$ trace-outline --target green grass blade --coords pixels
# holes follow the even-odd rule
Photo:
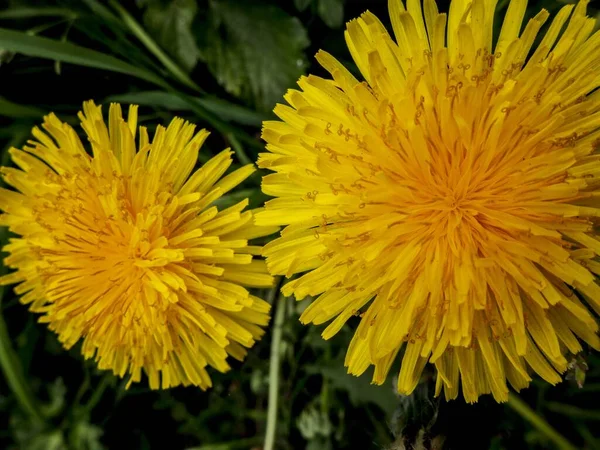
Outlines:
[[[14,103],[7,100],[0,96],[0,116],[3,116],[13,118],[34,118],[40,120],[47,113],[41,109],[35,107],[29,106],[25,106]]]
[[[165,83],[161,78],[146,70],[127,63],[112,56],[67,42],[62,42],[38,36],[32,36],[21,32],[0,28],[0,48],[29,56],[51,59],[73,64],[107,70],[133,76],[164,87]]]
[[[251,126],[260,127],[263,121],[268,119],[267,115],[252,110],[217,98],[209,97],[198,98],[192,97],[188,98],[195,102],[211,113],[225,121]],[[141,92],[133,92],[110,97],[105,100],[108,102],[112,101],[122,103],[129,103],[152,106],[173,110],[188,111],[192,109],[189,103],[183,100],[179,97],[168,92],[158,91],[143,91]]]
[[[197,92],[202,92],[202,90],[163,50],[151,37],[146,31],[125,8],[120,5],[120,3],[114,0],[109,0],[110,5],[118,12],[123,22],[129,29],[139,40],[163,65],[178,81]]]
[[[17,8],[13,8],[0,11],[0,19],[23,19],[35,17],[52,17],[61,16],[74,18],[76,17],[76,13],[70,9],[57,7],[49,7],[45,8],[35,7],[21,7]]]
[[[199,104],[214,114],[226,120],[244,125],[248,125],[260,127],[263,121],[269,119],[269,116],[217,98],[207,97],[198,99]]]

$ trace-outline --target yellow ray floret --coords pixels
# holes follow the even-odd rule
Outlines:
[[[580,339],[598,350],[597,322],[589,309],[600,312],[600,289],[595,276],[600,273],[599,203],[600,187],[600,31],[592,35],[595,21],[585,16],[587,1],[565,6],[552,21],[536,49],[532,46],[542,25],[550,18],[544,9],[522,27],[526,0],[511,0],[496,44],[492,45],[495,0],[452,0],[448,15],[439,13],[434,0],[408,0],[406,7],[400,0],[390,0],[389,8],[395,41],[374,14],[367,12],[347,25],[346,42],[365,81],[359,81],[331,55],[320,51],[316,57],[333,79],[310,76],[299,79],[300,90],[290,90],[285,97],[290,106],[276,105],[275,112],[282,121],[264,122],[263,134],[269,153],[260,154],[259,166],[276,172],[263,178],[263,191],[274,197],[256,217],[256,225],[287,225],[279,237],[263,248],[271,274],[305,273],[284,287],[285,295],[317,297],[301,317],[302,323],[329,323],[322,336],[330,339],[353,315],[361,318],[345,360],[350,374],[358,375],[374,364],[374,382],[382,384],[399,350],[404,350],[397,389],[404,394],[413,391],[427,361],[437,368],[437,392],[455,399],[461,383],[464,397],[469,403],[490,392],[498,402],[508,399],[507,381],[517,390],[528,385],[532,371],[554,385],[568,366],[566,354],[581,352]]]
[[[222,177],[232,162],[230,150],[225,150],[194,171],[200,147],[208,135],[205,129],[195,133],[195,126],[176,117],[167,128],[158,126],[151,140],[145,127],[137,127],[137,106],[130,106],[127,120],[123,119],[120,106],[112,103],[106,127],[99,105],[87,101],[79,118],[93,150],[89,156],[74,129],[51,114],[46,117],[42,129],[33,128],[34,139],[21,150],[9,149],[14,163],[21,169],[2,167],[2,176],[15,190],[0,189],[0,225],[19,235],[2,249],[9,254],[3,264],[17,270],[0,278],[0,285],[19,283],[14,290],[31,311],[42,314],[39,321],[47,323],[67,349],[82,339],[82,352],[87,359],[94,356],[100,369],[109,369],[119,376],[130,375],[130,383],[140,381],[142,370],[147,374],[151,388],[193,385],[206,389],[212,385],[206,366],[226,372],[228,354],[239,360],[261,335],[269,319],[269,303],[250,294],[244,287],[267,287],[273,283],[263,261],[252,258],[261,248],[248,245],[248,240],[273,233],[278,228],[253,225],[253,211],[245,211],[247,199],[220,212],[212,203],[250,175],[254,169],[250,164]]]

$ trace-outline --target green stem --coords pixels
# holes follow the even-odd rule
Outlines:
[[[573,394],[580,394],[589,395],[589,393],[594,392],[600,392],[600,383],[586,383],[585,385],[585,389],[584,389],[573,391]],[[588,370],[587,376],[590,376],[590,372]]]
[[[75,398],[73,402],[73,406],[77,407],[79,404],[83,396],[89,387],[90,383],[90,378],[89,373],[86,369],[84,381],[82,383],[76,394]]]
[[[282,335],[282,328],[285,315],[286,303],[285,297],[278,302],[276,306],[274,301],[272,305],[276,307],[275,321],[273,331],[270,353],[269,386],[268,401],[267,422],[265,435],[264,450],[273,450],[277,425],[278,399],[279,393],[281,345]],[[274,298],[277,298],[279,283],[276,283],[274,290]]]
[[[323,384],[320,397],[320,401],[321,411],[323,415],[328,415],[329,413],[329,380],[325,378],[323,378]]]
[[[18,357],[11,345],[11,340],[3,317],[0,310],[0,366],[5,377],[7,383],[17,400],[22,410],[28,414],[34,421],[41,424],[45,421],[37,404],[37,402],[30,387],[27,383]],[[0,300],[4,292],[4,288],[0,286]]]
[[[583,409],[570,405],[558,402],[547,402],[546,407],[550,410],[554,412],[562,415],[566,415],[572,418],[587,420],[593,420],[600,421],[600,412],[596,411]]]
[[[115,0],[109,0],[109,4],[116,10],[125,24],[129,29],[139,40],[164,66],[178,81],[197,92],[202,92],[202,90],[158,45],[128,11],[124,8]]]
[[[594,436],[594,435],[585,424],[577,424],[576,427],[579,433],[587,444],[589,445],[590,450],[600,450],[600,443]]]
[[[556,447],[561,450],[577,450],[577,448],[556,431],[550,424],[537,414],[517,395],[510,392],[507,405],[511,408],[554,443]]]
[[[73,26],[75,19],[74,17],[73,19],[69,21],[61,37],[60,41],[63,42],[67,42],[67,38],[70,31]],[[60,60],[55,60],[54,65],[56,74],[61,76],[61,64],[62,64]]]
[[[330,393],[329,384],[330,384],[328,378],[323,377],[323,382],[321,391],[320,400],[321,412],[325,415],[329,415],[329,397]],[[331,346],[326,346],[325,353],[325,359],[324,357],[326,363],[330,363],[331,357]]]
[[[83,414],[89,414],[94,408],[100,400],[105,391],[109,384],[109,383],[114,376],[110,374],[106,374],[101,380],[88,401],[83,408]]]

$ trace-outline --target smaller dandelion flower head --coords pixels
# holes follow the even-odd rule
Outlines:
[[[369,12],[348,23],[345,35],[349,50],[365,81],[360,82],[331,55],[320,51],[316,57],[333,79],[310,76],[299,79],[300,90],[290,90],[285,97],[290,106],[279,105],[274,109],[281,121],[265,121],[263,133],[269,152],[260,155],[259,166],[275,171],[263,179],[263,192],[275,197],[255,218],[259,225],[287,225],[279,237],[264,247],[268,267],[273,274],[304,274],[283,287],[285,295],[316,297],[300,318],[305,323],[322,324],[333,319],[322,334],[328,340],[354,315],[361,318],[345,359],[349,372],[357,376],[374,364],[374,382],[382,383],[401,348],[403,352],[398,388],[401,393],[412,393],[427,362],[437,368],[437,392],[455,399],[460,388],[469,403],[490,392],[498,402],[508,399],[507,381],[517,390],[528,385],[534,372],[554,385],[568,366],[566,355],[583,350],[578,338],[599,350],[596,321],[588,308],[600,313],[599,258],[600,156],[596,153],[600,136],[600,32],[593,33],[596,21],[586,16],[587,1],[562,7],[535,48],[536,36],[550,15],[543,9],[522,27],[527,0],[511,0],[496,44],[492,41],[496,0],[452,0],[448,15],[439,13],[434,0],[389,1],[389,9],[395,42],[378,19]]]
[[[263,333],[262,327],[268,323],[269,304],[248,292],[245,287],[265,287],[273,284],[263,261],[254,259],[262,247],[248,245],[248,240],[272,233],[277,228],[254,226],[252,211],[243,211],[248,204],[247,199],[219,212],[213,203],[255,171],[251,164],[222,177],[232,162],[230,150],[223,151],[194,172],[200,147],[209,134],[204,130],[194,133],[195,126],[175,117],[167,128],[158,125],[152,140],[145,127],[137,127],[137,106],[130,106],[127,120],[123,119],[119,104],[111,104],[106,127],[100,107],[87,101],[78,117],[92,148],[89,156],[74,129],[51,114],[44,118],[43,130],[33,128],[34,138],[22,150],[10,149],[13,162],[21,169],[2,167],[2,176],[15,190],[0,189],[0,224],[19,236],[2,249],[9,253],[3,264],[16,270],[0,278],[0,285],[18,283],[15,291],[32,312],[41,313],[40,322],[46,322],[67,349],[82,339],[82,355],[95,358],[100,369],[109,369],[121,377],[130,374],[129,383],[140,381],[142,370],[147,374],[151,388],[193,385],[206,389],[212,385],[206,366],[222,371],[228,370],[228,354],[239,360]]]

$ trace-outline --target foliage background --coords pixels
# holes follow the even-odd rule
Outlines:
[[[269,405],[269,386],[277,395],[275,449],[321,450],[351,448],[368,449],[436,448],[497,450],[571,448],[600,449],[600,358],[590,354],[574,360],[565,382],[553,388],[538,380],[519,397],[531,408],[519,409],[520,402],[500,406],[487,397],[474,406],[432,398],[433,373],[426,374],[413,397],[396,397],[393,376],[381,388],[370,385],[370,375],[357,378],[346,375],[342,360],[355,323],[351,323],[329,342],[322,341],[319,327],[301,327],[297,318],[307,303],[276,297],[275,291],[258,293],[271,300],[283,321],[280,335],[272,323],[264,339],[250,353],[246,361],[227,374],[211,373],[215,387],[205,393],[192,387],[152,392],[142,383],[125,391],[123,381],[95,369],[93,362],[83,360],[77,347],[65,352],[52,333],[19,303],[10,289],[4,289],[1,307],[0,344],[13,346],[25,378],[37,398],[46,423],[38,423],[20,409],[16,398],[0,376],[0,448],[29,450],[172,449],[262,449]],[[214,131],[202,151],[200,163],[228,145],[235,149],[240,165],[254,160],[261,150],[260,121],[274,117],[270,111],[303,72],[326,76],[312,58],[318,49],[328,50],[356,73],[343,39],[343,24],[368,9],[377,14],[389,28],[386,0],[147,0],[127,1],[71,0],[45,1],[0,0],[0,154],[2,165],[10,165],[7,149],[25,143],[32,129],[50,110],[74,126],[82,101],[92,98],[105,104],[111,101],[139,103],[141,124],[167,123],[175,114]],[[260,176],[255,176],[223,202],[234,202],[236,196],[249,196],[254,207],[267,199],[260,191]],[[554,14],[567,1],[531,0],[527,17],[544,7]],[[565,437],[572,447],[552,437],[549,426]],[[275,365],[280,368],[278,386],[269,371]],[[506,9],[508,0],[499,0],[498,13]],[[6,229],[0,229],[2,243],[9,237]],[[440,2],[440,9],[447,10],[447,2]],[[599,14],[592,3],[591,15]]]

